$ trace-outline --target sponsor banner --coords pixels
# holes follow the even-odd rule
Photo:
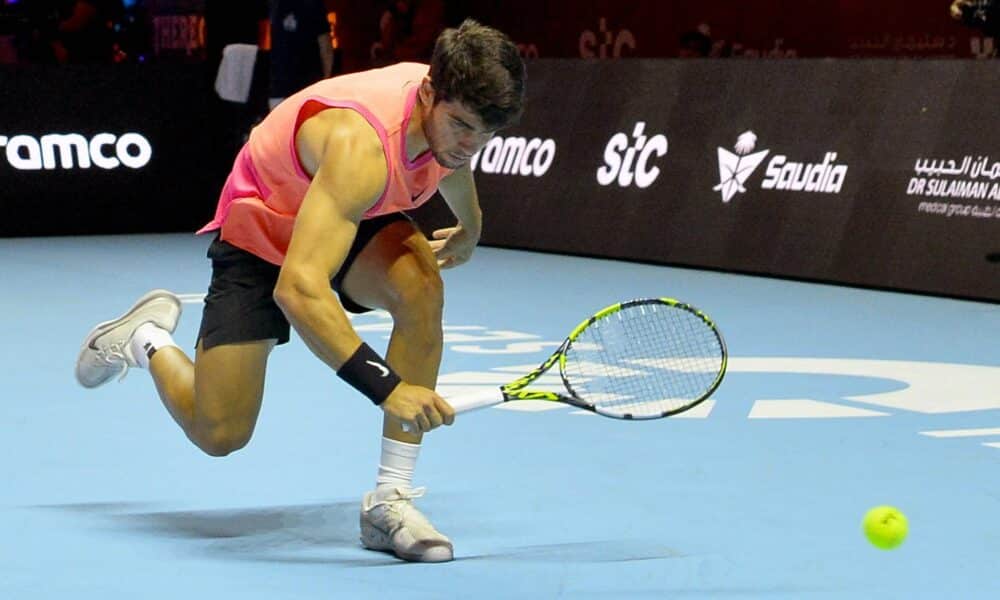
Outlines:
[[[18,135],[11,138],[0,134],[0,148],[6,147],[6,158],[8,165],[18,170],[87,169],[93,166],[105,169],[113,169],[122,166],[138,169],[148,164],[152,155],[152,148],[148,140],[139,133],[131,132],[119,137],[109,133],[99,133],[90,140],[79,134],[49,134],[36,138],[29,135]]]
[[[212,98],[209,75],[201,65],[156,65],[66,66],[0,70],[0,187],[3,191],[5,219],[0,222],[0,236],[115,233],[192,230],[209,220],[235,151],[219,117],[220,102]]]
[[[914,173],[907,184],[906,195],[924,199],[917,206],[918,211],[947,217],[968,217],[988,219],[1000,218],[1000,161],[992,161],[988,155],[965,155],[961,160],[920,158],[915,162]]]
[[[997,70],[988,61],[594,61],[542,59],[530,63],[529,103],[521,124],[497,135],[471,162],[485,212],[484,244],[654,262],[1000,301],[997,258],[1000,252],[1000,154],[994,147],[1000,127],[991,112],[1000,99]],[[220,118],[221,103],[212,97],[209,75],[195,64],[0,70],[0,177],[5,213],[0,236],[194,230],[209,219],[238,146],[232,138],[233,119]],[[438,223],[451,222],[440,202],[425,212]]]
[[[495,137],[472,162],[486,216],[485,244],[629,259],[1000,301],[1000,283],[996,263],[986,259],[1000,251],[1000,156],[989,157],[990,144],[1000,131],[990,112],[999,96],[995,70],[981,62],[812,61],[739,63],[723,61],[584,61],[541,60],[531,63],[531,102],[520,125]],[[957,80],[967,93],[950,93]]]

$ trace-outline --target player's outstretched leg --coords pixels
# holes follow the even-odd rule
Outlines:
[[[117,375],[124,376],[129,368],[139,366],[131,342],[136,330],[148,322],[161,329],[172,333],[175,329],[182,310],[180,299],[171,292],[164,290],[154,290],[142,296],[126,313],[115,319],[101,323],[94,327],[84,340],[76,365],[75,374],[79,383],[86,388],[98,387]]]
[[[263,339],[220,344],[204,350],[204,340],[199,340],[196,353],[197,365],[178,347],[170,335],[176,328],[181,311],[180,298],[165,290],[155,290],[146,294],[121,317],[97,325],[84,340],[76,366],[76,376],[80,384],[89,388],[97,387],[133,367],[148,369],[161,399],[170,414],[192,442],[210,456],[225,456],[245,446],[252,435],[261,406],[267,357],[277,340]]]
[[[453,559],[453,546],[448,538],[436,530],[421,512],[414,507],[412,500],[424,495],[424,488],[411,489],[399,487],[379,501],[374,492],[370,492],[363,498],[360,522],[361,528],[361,541],[365,547],[374,550],[391,552],[406,560],[420,562],[445,562]]]

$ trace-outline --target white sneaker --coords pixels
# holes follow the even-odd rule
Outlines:
[[[371,550],[388,551],[405,560],[419,562],[444,562],[453,560],[453,546],[448,538],[436,530],[426,518],[413,505],[412,500],[424,495],[425,488],[408,489],[399,487],[383,500],[377,502],[374,491],[364,495],[360,520],[362,545]]]
[[[164,290],[154,290],[143,295],[123,316],[99,324],[85,337],[76,365],[76,378],[83,387],[92,388],[102,385],[116,375],[124,376],[129,368],[138,366],[130,348],[130,341],[135,331],[140,325],[149,322],[172,333],[175,329],[182,310],[180,299],[171,292]]]

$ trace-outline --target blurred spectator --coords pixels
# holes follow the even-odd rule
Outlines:
[[[221,61],[223,49],[229,44],[240,43],[260,45],[267,26],[268,10],[267,0],[205,0],[204,12],[207,56],[210,67],[213,73]]]
[[[121,18],[123,11],[122,0],[64,0],[57,2],[58,20],[54,37],[51,42],[53,53],[57,62],[78,64],[91,63],[108,63],[112,61],[114,37],[112,29],[115,21]]]
[[[379,66],[404,61],[428,62],[430,58],[436,38],[445,27],[446,7],[443,0],[393,0],[383,12],[379,24],[380,40],[372,50],[372,61]]]
[[[24,14],[23,7],[19,2],[13,4],[0,0],[0,64],[15,64],[19,62],[19,56],[24,52],[18,50],[25,45],[26,39],[24,33],[27,24],[27,20]]]
[[[206,36],[207,71],[214,80],[222,62],[224,48],[231,44],[245,44],[263,47],[268,27],[268,0],[205,0],[204,12]],[[256,56],[248,102],[244,103],[218,101],[223,105],[215,108],[222,123],[221,128],[228,135],[216,140],[217,151],[229,155],[234,154],[244,142],[253,124],[263,118],[268,112],[267,99],[269,95],[268,84],[268,62],[263,57],[267,55],[260,51]]]
[[[1000,36],[1000,0],[954,0],[951,5],[950,11],[952,18],[960,21],[967,26],[979,29],[987,36],[996,38]]]
[[[678,57],[683,58],[705,58],[711,55],[713,44],[708,25],[700,24],[697,29],[685,32],[680,35]]]
[[[271,0],[270,15],[270,80],[269,107],[273,108],[284,98],[315,82],[330,76],[333,69],[334,52],[330,35],[330,26],[324,0]]]
[[[120,22],[115,25],[114,62],[145,62],[152,57],[153,31],[151,18],[145,0],[123,0],[124,11]]]
[[[111,62],[113,42],[113,24],[122,14],[122,0],[23,0],[12,4],[5,3],[0,18],[0,35],[5,35],[14,48],[17,62],[49,64],[54,63],[78,63]]]

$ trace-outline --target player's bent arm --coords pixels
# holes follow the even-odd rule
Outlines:
[[[330,133],[313,146],[318,156],[318,166],[296,219],[288,250],[274,292],[274,299],[309,348],[324,362],[335,370],[339,369],[362,343],[330,287],[330,281],[343,264],[356,235],[358,223],[382,193],[387,181],[387,170],[381,144],[376,133],[362,117],[352,111],[338,111],[329,117]]]
[[[466,165],[448,175],[439,182],[439,191],[452,212],[458,220],[461,227],[478,240],[481,234],[482,224],[482,215],[477,192],[470,165]]]
[[[324,115],[331,133],[323,138],[306,136],[301,146],[305,154],[320,156],[313,180],[298,213],[288,249],[274,292],[275,301],[307,345],[322,361],[340,373],[345,364],[357,358],[365,349],[330,287],[330,281],[342,265],[356,236],[358,224],[383,191],[387,181],[387,169],[381,143],[369,124],[354,112],[337,110]],[[380,391],[366,384],[367,394],[387,412],[415,431],[426,432],[444,423],[452,424],[454,411],[432,390],[400,382]],[[303,162],[308,163],[311,157],[305,156]],[[359,381],[348,381],[357,387]]]

